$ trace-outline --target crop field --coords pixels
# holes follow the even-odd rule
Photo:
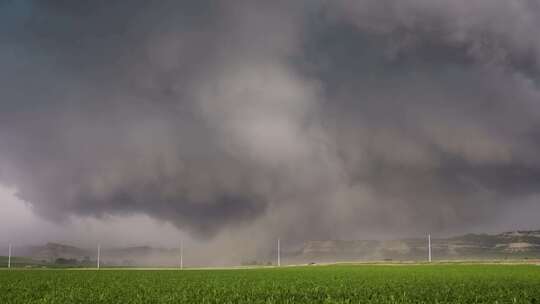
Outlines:
[[[533,265],[417,265],[402,266],[362,265],[335,265],[329,266],[295,267],[231,270],[13,270],[0,270],[0,303],[192,303],[540,303],[540,267]]]

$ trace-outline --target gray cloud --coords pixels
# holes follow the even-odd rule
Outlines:
[[[37,214],[60,223],[73,216],[98,217],[143,214],[172,224],[202,238],[234,233],[238,237],[287,235],[290,239],[325,238],[351,238],[367,235],[416,234],[428,230],[446,232],[505,223],[502,218],[509,207],[526,208],[537,195],[540,167],[537,157],[538,145],[540,39],[535,35],[540,21],[540,9],[535,1],[417,1],[340,1],[237,1],[233,2],[199,1],[0,1],[0,182],[16,187],[21,198],[30,203]],[[535,225],[524,218],[524,226]]]

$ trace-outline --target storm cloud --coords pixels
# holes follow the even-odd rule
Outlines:
[[[295,1],[60,1],[1,1],[0,11],[0,183],[17,188],[19,197],[30,204],[38,215],[55,222],[67,221],[70,216],[91,217],[145,215],[171,224],[198,237],[211,238],[227,231],[254,231],[265,236],[286,235],[292,239],[353,238],[366,233],[387,234],[441,232],[501,223],[509,209],[531,208],[540,188],[540,37],[540,5],[534,0],[377,0]]]

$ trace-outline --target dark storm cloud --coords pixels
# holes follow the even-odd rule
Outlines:
[[[539,90],[540,40],[535,33],[540,23],[540,9],[535,1],[520,0],[430,1],[425,0],[345,1],[56,1],[1,1],[0,58],[0,181],[18,188],[20,197],[31,203],[36,213],[59,222],[72,215],[97,217],[143,213],[201,236],[212,236],[223,228],[251,225],[269,235],[286,233],[291,239],[349,237],[364,233],[418,233],[427,229],[445,231],[496,223],[511,203],[516,209],[539,193],[540,164],[536,156],[539,149],[540,94]]]

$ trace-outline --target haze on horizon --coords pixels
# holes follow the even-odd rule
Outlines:
[[[292,244],[313,239],[346,239],[383,238],[471,232],[497,232],[516,229],[539,229],[540,201],[540,3],[533,0],[358,0],[240,1],[113,0],[0,0],[0,242],[44,243],[53,239],[81,244],[87,243],[176,245],[180,238],[228,251],[259,251],[280,236]]]

